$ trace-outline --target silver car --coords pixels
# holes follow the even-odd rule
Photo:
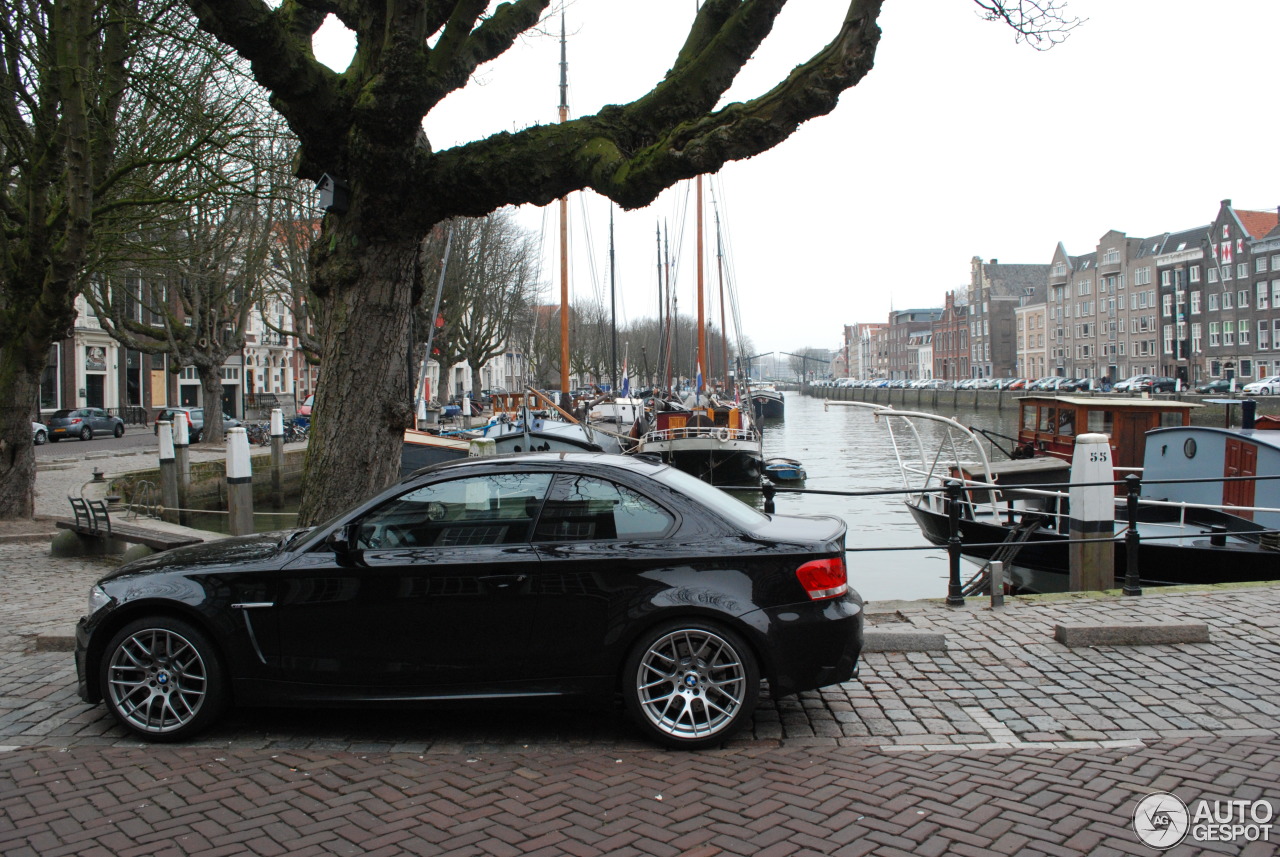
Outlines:
[[[62,409],[55,412],[48,420],[48,439],[53,443],[65,438],[75,437],[85,441],[90,440],[96,435],[107,434],[118,438],[124,434],[125,428],[122,418],[110,415],[102,408],[87,407],[75,409]]]

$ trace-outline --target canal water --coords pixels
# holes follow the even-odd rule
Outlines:
[[[818,494],[796,494],[779,492],[775,501],[777,513],[826,514],[838,516],[846,522],[850,582],[867,601],[946,597],[948,568],[945,551],[931,546],[921,551],[899,549],[928,546],[900,496],[847,497]],[[780,456],[799,460],[807,471],[806,489],[842,491],[894,490],[904,488],[887,427],[864,408],[836,405],[824,410],[823,400],[792,392],[786,394],[786,419],[766,422],[764,437],[765,458]],[[1016,435],[1015,411],[970,410],[943,414],[963,424],[1010,436]],[[932,421],[916,421],[925,449],[933,454],[945,435],[945,429]],[[973,573],[975,567],[964,561],[961,570],[963,580]],[[910,432],[897,431],[900,447]]]

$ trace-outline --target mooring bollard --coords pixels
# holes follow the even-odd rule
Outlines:
[[[1135,474],[1130,474],[1124,479],[1127,490],[1127,529],[1125,538],[1126,554],[1126,569],[1123,596],[1139,596],[1143,594],[1140,584],[1139,550],[1140,538],[1137,525],[1138,503],[1141,486],[1141,478]]]
[[[178,522],[185,525],[188,518],[191,476],[190,469],[189,438],[189,426],[186,413],[178,412],[174,417],[172,441],[173,441],[175,464],[177,475],[177,494]]]
[[[1069,494],[1070,510],[1069,591],[1098,591],[1114,588],[1115,537],[1114,476],[1108,435],[1099,433],[1085,433],[1077,436],[1073,454]]]
[[[283,492],[282,475],[284,463],[284,432],[282,412],[278,407],[271,411],[270,427],[272,504],[277,510],[283,506]]]
[[[949,524],[949,534],[947,546],[949,565],[949,582],[946,602],[947,606],[964,606],[965,602],[962,592],[960,568],[962,544],[959,533],[961,490],[961,483],[956,480],[949,480],[945,486]]]
[[[243,426],[229,429],[227,436],[226,476],[229,518],[229,532],[233,535],[248,535],[253,533],[253,516],[252,471],[247,434]]]
[[[159,442],[159,461],[162,513],[162,520],[171,523],[179,523],[179,480],[173,436],[173,424],[169,421],[159,421],[157,425],[157,435]]]
[[[990,581],[991,607],[995,608],[1004,606],[1004,563],[1000,561],[993,561],[990,565]]]

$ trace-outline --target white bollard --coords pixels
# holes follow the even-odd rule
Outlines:
[[[484,457],[496,455],[496,443],[494,439],[490,438],[476,438],[470,441],[468,457]]]
[[[162,519],[171,523],[177,523],[179,519],[179,478],[173,438],[173,424],[168,421],[159,421],[157,425],[157,435],[159,442],[159,460]]]
[[[1114,472],[1108,435],[1087,432],[1077,436],[1072,458],[1070,498],[1070,556],[1069,591],[1096,591],[1114,588],[1115,516]],[[1105,483],[1086,485],[1081,483]]]
[[[189,425],[186,413],[178,412],[174,417],[172,440],[173,444],[178,487],[177,506],[179,511],[177,517],[179,522],[185,524],[188,514],[185,510],[189,508],[190,486],[191,480],[189,443]]]
[[[283,506],[283,490],[282,475],[284,464],[284,431],[282,409],[276,408],[271,411],[270,423],[271,467],[272,504],[277,510]]]
[[[252,469],[247,434],[243,426],[229,429],[227,437],[226,477],[228,492],[229,532],[233,535],[248,535],[253,533]]]

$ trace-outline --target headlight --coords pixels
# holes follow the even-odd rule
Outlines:
[[[92,616],[97,612],[107,606],[112,602],[112,598],[99,586],[95,584],[90,591],[88,601],[88,616]]]

